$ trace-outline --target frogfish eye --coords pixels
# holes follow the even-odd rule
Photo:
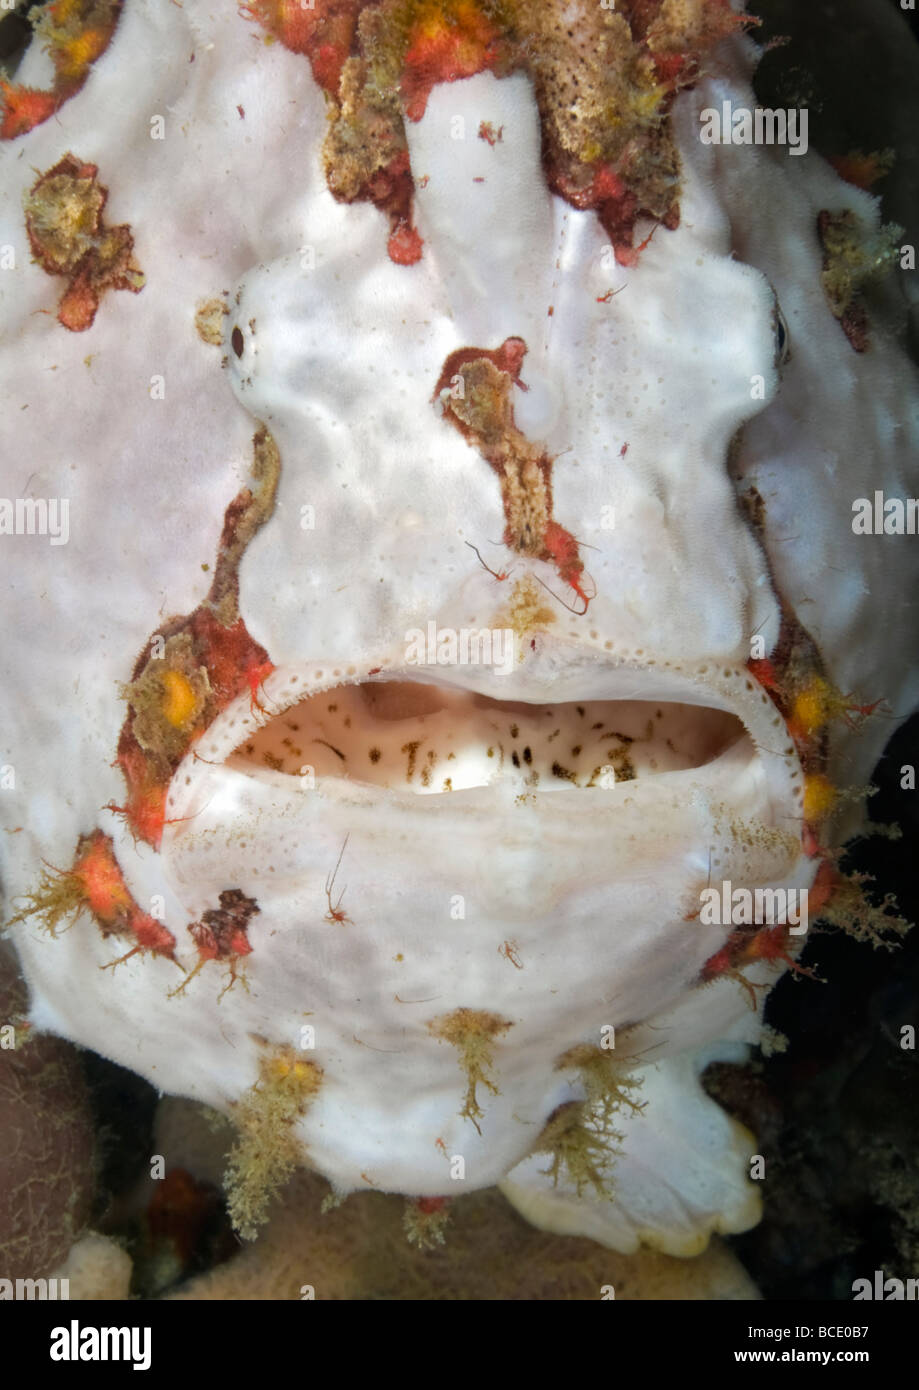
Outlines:
[[[775,365],[779,367],[784,366],[791,357],[790,342],[790,337],[786,321],[777,300],[776,299],[773,315],[775,342]]]

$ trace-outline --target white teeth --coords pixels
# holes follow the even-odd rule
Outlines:
[[[500,701],[465,690],[401,680],[339,687],[312,695],[280,713],[242,742],[226,765],[254,776],[265,769],[301,777],[307,767],[318,777],[338,777],[383,787],[432,794],[485,786],[498,780],[519,783],[520,791],[602,787],[650,775],[702,767],[738,741],[745,741],[748,759],[754,752],[740,720],[725,711],[692,705],[628,700],[548,704]]]

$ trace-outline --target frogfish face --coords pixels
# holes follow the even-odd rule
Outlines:
[[[248,1235],[293,1163],[314,1166],[340,1195],[369,1186],[429,1201],[497,1183],[532,1221],[632,1250],[641,1240],[678,1254],[756,1221],[760,1202],[746,1171],[756,1141],[704,1094],[701,1070],[760,1041],[767,989],[798,960],[809,926],[845,887],[831,852],[856,825],[845,786],[866,781],[892,726],[870,718],[883,698],[902,719],[918,695],[908,653],[877,622],[893,606],[914,633],[902,589],[916,562],[903,552],[893,569],[849,524],[866,455],[892,491],[916,454],[896,396],[902,349],[879,308],[862,354],[827,288],[829,225],[880,237],[877,204],[812,155],[701,140],[702,113],[728,101],[751,108],[754,49],[733,9],[708,0],[692,33],[670,33],[668,5],[570,6],[573,28],[563,46],[548,17],[496,30],[489,6],[461,6],[462,45],[441,47],[435,16],[398,44],[386,28],[389,5],[367,10],[330,67],[326,4],[298,30],[267,2],[217,20],[195,3],[166,17],[130,3],[99,66],[61,111],[64,137],[39,124],[23,134],[44,169],[63,138],[76,150],[111,86],[140,80],[138,42],[202,57],[175,79],[169,110],[207,112],[195,153],[169,147],[141,193],[132,167],[66,163],[31,199],[33,249],[55,199],[85,197],[105,173],[130,219],[144,284],[95,272],[94,340],[131,374],[151,376],[143,325],[161,358],[169,413],[48,391],[43,406],[88,476],[44,604],[26,596],[10,669],[9,757],[29,789],[13,811],[3,865],[36,1024],[115,1057],[164,1089],[224,1109],[241,1131],[228,1176],[233,1217]],[[601,40],[608,67],[628,72],[629,141],[582,150],[564,123],[566,71],[600,83],[589,53]],[[46,276],[16,299],[20,338],[39,363],[80,336],[89,290],[59,323],[31,322]],[[182,157],[189,216],[174,227],[152,221],[159,184]],[[61,760],[50,725],[79,657],[79,688],[66,697],[82,736]],[[248,151],[213,113],[244,83]],[[246,67],[254,20],[283,40]],[[28,536],[10,538],[44,580],[49,561]],[[33,428],[15,411],[7,423],[19,458]],[[249,180],[232,198],[218,171],[234,162]],[[72,633],[73,599],[105,636]],[[29,392],[28,372],[11,361],[13,391]]]

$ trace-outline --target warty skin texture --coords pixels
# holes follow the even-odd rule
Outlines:
[[[801,846],[802,766],[777,709],[747,668],[753,633],[775,652],[783,599],[816,641],[833,687],[887,700],[899,720],[915,705],[913,552],[851,533],[851,500],[871,487],[908,496],[919,439],[893,319],[873,315],[871,353],[856,357],[825,301],[813,220],[828,205],[877,226],[878,206],[809,153],[700,145],[698,111],[725,98],[753,107],[748,40],[720,44],[696,88],[677,97],[672,120],[684,170],[679,229],[659,228],[634,267],[616,265],[598,220],[547,192],[540,168],[538,117],[527,77],[484,74],[436,88],[408,135],[424,254],[412,267],[390,262],[380,212],[331,198],[319,162],[325,103],[302,56],[253,42],[251,26],[204,3],[169,8],[134,0],[83,89],[50,121],[5,148],[0,240],[16,248],[16,273],[4,274],[5,494],[70,498],[71,539],[57,549],[38,536],[3,536],[7,605],[17,619],[4,653],[3,761],[16,769],[16,787],[2,794],[4,888],[14,905],[33,892],[42,863],[67,868],[80,835],[108,833],[133,901],[168,925],[186,973],[201,961],[189,931],[232,888],[256,903],[241,980],[225,994],[226,965],[208,962],[182,992],[175,961],[147,952],[102,970],[128,949],[83,913],[53,940],[29,917],[14,928],[38,1026],[111,1056],[161,1087],[231,1112],[265,1082],[264,1061],[292,1049],[323,1072],[294,1126],[299,1156],[343,1193],[367,1185],[431,1198],[498,1182],[530,1219],[630,1250],[639,1240],[685,1255],[757,1219],[758,1195],[745,1176],[753,1141],[702,1093],[700,1070],[758,1040],[763,991],[699,976],[730,930],[691,918],[708,879],[812,888],[820,860]],[[238,611],[276,670],[225,707],[174,773],[160,849],[136,840],[120,815],[124,783],[113,761],[126,711],[120,691],[151,634],[207,598],[226,507],[248,477],[256,422],[267,424],[282,460],[275,508],[241,559]],[[461,347],[495,350],[514,337],[527,343],[513,399],[515,426],[553,457],[553,516],[580,544],[592,595],[586,612],[554,564],[498,545],[505,522],[497,474],[431,400],[446,358]],[[144,289],[105,296],[91,329],[70,334],[53,318],[61,286],[29,261],[21,198],[68,150],[98,166],[109,223],[130,225]],[[564,713],[573,739],[579,704],[617,700],[669,708],[646,777],[581,788],[556,775],[534,789],[511,763],[496,774],[474,720],[488,720],[509,764],[516,702]],[[547,1156],[527,1157],[550,1115],[585,1096],[582,1069],[558,1061],[613,1026],[620,1073],[642,1076],[642,1112],[620,1107],[614,1202],[546,1178]],[[360,696],[345,761],[330,696],[299,776],[233,750],[295,701],[355,684],[386,691],[387,680],[436,686],[446,713]],[[513,672],[407,665],[406,634],[433,621],[441,629],[519,627]],[[894,722],[831,728],[829,773],[841,785],[865,783]],[[435,796],[403,759],[410,741],[463,751],[465,784]],[[471,1107],[458,1039],[441,1022],[464,1010],[488,1017],[492,1031]],[[196,304],[226,294],[223,355],[193,331]],[[725,459],[743,426],[733,471],[766,502],[761,539],[740,507]],[[774,295],[788,321],[793,355],[780,374],[775,359]],[[377,764],[368,755],[403,712],[407,737]],[[707,745],[692,709],[730,714]],[[771,983],[782,961],[745,967],[750,983]],[[855,827],[852,814],[822,832],[827,843]],[[483,121],[504,132],[495,146],[473,136]],[[166,117],[166,139],[150,139],[155,114]],[[451,1179],[450,1156],[464,1158],[464,1181]],[[470,136],[449,138],[458,115]]]

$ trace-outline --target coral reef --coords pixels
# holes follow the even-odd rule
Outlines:
[[[36,1033],[24,1017],[28,998],[8,946],[0,947],[0,1236],[0,1278],[11,1280],[50,1276],[89,1221],[96,1179],[96,1149],[91,1112],[76,1050],[58,1039]]]
[[[756,1299],[758,1292],[726,1245],[715,1237],[705,1253],[690,1263],[647,1250],[623,1257],[582,1238],[541,1233],[522,1220],[496,1190],[469,1195],[452,1202],[445,1243],[425,1250],[405,1242],[402,1228],[406,1204],[398,1197],[368,1192],[356,1193],[329,1211],[324,1183],[315,1175],[300,1171],[280,1193],[257,1240],[209,1272],[191,1279],[166,1295],[177,1300],[294,1300],[309,1296],[325,1300],[595,1300],[614,1291],[615,1300],[682,1299]],[[231,1138],[199,1107],[169,1098],[160,1105],[156,1147],[206,1181],[219,1182]]]

